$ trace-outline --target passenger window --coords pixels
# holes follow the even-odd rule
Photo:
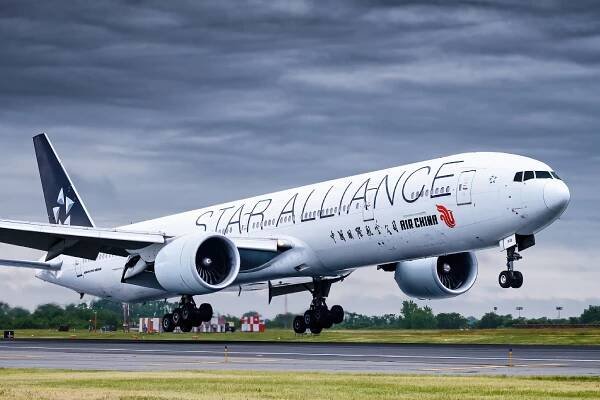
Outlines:
[[[553,171],[552,170],[551,175],[556,179],[561,180],[561,178]]]
[[[550,172],[546,171],[536,171],[536,178],[539,179],[552,179]]]
[[[514,177],[514,182],[522,182],[523,180],[523,172],[521,171],[519,172],[517,172]]]
[[[523,181],[528,181],[526,180],[534,179],[534,172],[532,171],[525,171]]]

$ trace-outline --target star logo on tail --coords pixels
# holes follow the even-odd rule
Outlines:
[[[61,187],[57,200],[57,206],[53,208],[53,214],[55,223],[61,225],[70,225],[70,212],[75,203],[72,199],[65,195],[65,190]],[[60,220],[61,209],[64,208],[65,212],[64,213],[65,217],[63,221]]]

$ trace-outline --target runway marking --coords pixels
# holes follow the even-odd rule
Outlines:
[[[506,365],[484,365],[462,366],[451,367],[437,368],[422,368],[418,370],[425,371],[434,371],[432,372],[447,371],[463,370],[474,369],[483,369],[512,368],[525,368],[548,367],[567,367],[563,364],[517,364],[512,366]]]
[[[229,350],[228,355],[253,355],[256,357],[265,356],[292,356],[315,357],[365,358],[395,359],[446,360],[461,360],[484,361],[506,361],[508,357],[487,357],[465,356],[438,356],[416,355],[364,354],[328,353],[292,352],[266,352],[238,351]],[[167,353],[171,355],[188,354],[223,355],[223,351],[211,350],[179,350],[157,349],[133,349],[124,347],[120,348],[102,348],[96,347],[92,348],[72,347],[23,346],[0,345],[0,348],[6,348],[14,351],[23,350],[74,351],[79,351],[89,353],[98,352],[102,353],[126,351],[132,353],[146,354]],[[600,359],[579,359],[557,358],[529,358],[513,357],[513,361],[532,362],[562,362],[585,363],[600,363]]]
[[[510,368],[506,365],[484,365],[480,366],[460,366],[456,367],[436,368],[422,368],[418,370],[423,371],[428,371],[432,372],[449,371],[465,370],[480,369],[487,369],[506,368]]]
[[[31,359],[39,359],[43,358],[42,356],[26,355],[16,355],[12,356],[0,356],[0,360],[19,360],[24,358]]]

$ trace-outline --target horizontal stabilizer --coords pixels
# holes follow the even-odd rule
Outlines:
[[[60,270],[62,266],[62,261],[59,260],[50,262],[33,261],[17,260],[10,260],[0,259],[0,267],[5,267],[28,268],[54,271]]]

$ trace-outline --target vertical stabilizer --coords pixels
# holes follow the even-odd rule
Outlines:
[[[41,180],[49,221],[52,224],[70,225],[77,226],[94,227],[94,224],[86,208],[73,183],[48,138],[46,134],[42,133],[33,138],[34,146]]]

